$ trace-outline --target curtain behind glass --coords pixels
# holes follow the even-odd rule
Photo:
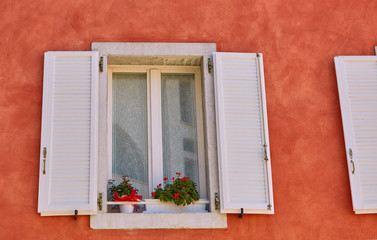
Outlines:
[[[195,99],[195,79],[194,74],[161,74],[162,86],[162,108],[163,142],[163,160],[164,176],[169,178],[176,177],[176,172],[180,172],[184,176],[189,177],[196,182],[199,190],[197,144],[196,114]]]
[[[112,144],[113,148],[112,153],[113,158],[112,167],[113,178],[119,183],[122,176],[127,176],[131,179],[131,183],[139,190],[139,194],[143,195],[145,199],[148,195],[148,182],[147,131],[147,82],[145,73],[113,73],[112,92],[112,115],[112,132],[113,140]]]

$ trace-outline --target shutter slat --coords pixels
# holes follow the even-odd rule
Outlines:
[[[270,167],[270,163],[265,161],[264,144],[268,145],[267,119],[265,115],[265,103],[262,60],[255,54],[245,54],[215,53],[214,58],[216,99],[217,130],[218,140],[220,184],[221,188],[221,211],[227,213],[239,213],[242,207],[246,213],[273,213],[272,200],[272,188]],[[268,148],[266,153],[269,155]]]
[[[335,62],[341,106],[347,155],[347,162],[349,166],[349,172],[353,204],[354,209],[356,213],[360,213],[364,210],[368,210],[368,212],[377,212],[377,57],[367,56],[363,57],[336,57]],[[356,171],[353,174],[351,160],[354,162]],[[349,149],[352,149],[353,154],[352,159],[349,153]]]
[[[96,173],[97,158],[98,100],[98,52],[46,52],[45,57],[44,92],[43,103],[42,123],[40,187],[38,211],[45,215],[54,215],[54,211],[58,215],[67,215],[67,212],[73,214],[75,210],[88,212],[92,214],[96,212]],[[47,148],[47,157],[43,158],[43,147]],[[42,169],[45,161],[46,174]]]

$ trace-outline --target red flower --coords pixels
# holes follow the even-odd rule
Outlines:
[[[181,174],[180,172],[176,172],[176,173],[179,177]]]
[[[164,181],[168,180],[168,178],[164,177],[166,178],[163,178]]]
[[[190,180],[190,177],[188,177],[187,180]]]
[[[151,196],[154,197],[155,196],[155,192],[151,192]]]
[[[180,182],[183,182],[185,180],[181,179]]]
[[[173,182],[175,179],[173,176],[172,178]]]
[[[186,177],[183,177],[183,180],[186,180]]]
[[[163,184],[159,184],[158,186],[157,184],[157,188],[160,188],[162,185]]]
[[[178,198],[180,195],[180,193],[176,193],[175,195],[174,193],[174,198]]]

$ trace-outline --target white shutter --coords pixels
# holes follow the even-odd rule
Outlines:
[[[273,214],[274,210],[273,205],[271,170],[268,134],[265,92],[262,55],[247,53],[214,53],[215,93],[217,128],[220,190],[221,213],[240,213],[242,208],[244,213],[264,213]]]
[[[98,122],[98,75],[99,53],[94,52],[45,52],[42,122],[39,191],[38,211],[43,215],[73,215],[77,209],[79,215],[96,213],[97,159],[98,146],[97,142]]]
[[[335,57],[335,62],[342,116],[348,167],[352,194],[353,207],[356,213],[377,213],[377,56],[342,56],[340,57]]]

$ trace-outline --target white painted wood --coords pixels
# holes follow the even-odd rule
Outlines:
[[[348,168],[351,187],[353,207],[356,213],[377,213],[377,56],[340,56],[335,58],[335,63],[342,117]],[[352,149],[352,157],[349,150]]]
[[[240,213],[240,208],[244,208],[244,213],[261,213],[274,214],[273,204],[271,170],[268,135],[266,103],[264,81],[262,55],[246,53],[223,53],[215,52],[214,57],[215,92],[219,170],[221,213]],[[266,151],[268,161],[265,160],[264,144],[267,146]]]
[[[151,88],[150,89],[150,103],[151,119],[150,117],[151,125],[151,129],[152,155],[151,159],[152,163],[151,167],[152,169],[152,184],[150,192],[152,192],[154,187],[161,183],[163,178],[163,164],[162,137],[162,133],[161,100],[161,73],[159,69],[150,69],[150,80],[149,78]]]
[[[76,209],[81,214],[96,214],[97,179],[98,121],[98,52],[46,52],[45,57],[42,122],[40,168],[38,211],[43,215],[73,215]],[[47,157],[43,157],[43,148],[47,149]],[[45,175],[43,171],[45,158],[46,162]]]

